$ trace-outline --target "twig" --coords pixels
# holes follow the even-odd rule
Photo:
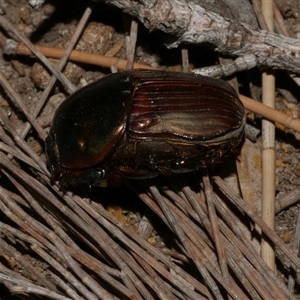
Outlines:
[[[189,239],[187,239],[186,232],[180,227],[175,225],[177,224],[176,217],[159,192],[155,186],[150,186],[149,188],[154,197],[159,204],[171,227],[174,231],[178,237],[185,246],[188,253],[195,259],[193,259],[199,271],[205,279],[209,287],[212,291],[216,299],[222,299],[222,297],[219,289],[211,276],[212,275],[226,290],[234,299],[244,299],[241,295],[237,290],[233,290],[232,285],[226,280],[221,277],[219,272],[209,263],[207,258],[201,253],[199,248],[195,247]]]
[[[295,188],[289,193],[276,200],[275,208],[275,212],[276,214],[280,212],[286,208],[300,201],[300,188],[298,187],[299,188]]]
[[[257,101],[252,100],[252,99],[242,95],[240,95],[240,98],[246,108],[262,116],[268,120],[275,122],[277,122],[283,125],[288,128],[295,130],[295,131],[300,133],[300,120],[298,119],[293,118],[293,117],[276,110],[261,103]]]
[[[256,205],[253,190],[253,185],[250,176],[251,172],[250,171],[250,156],[249,158],[250,141],[246,138],[245,141],[243,145],[241,151],[241,155],[240,153],[239,158],[236,163],[237,167],[237,171],[238,175],[240,188],[241,190],[242,196],[245,202],[254,210],[256,209]]]
[[[83,285],[81,281],[80,281],[59,263],[49,255],[42,249],[40,248],[36,245],[32,245],[31,247],[33,251],[34,251],[53,267],[56,270],[75,288],[83,295],[88,299],[90,300],[97,299],[97,297],[93,294]]]
[[[47,280],[46,277],[41,275],[38,268],[37,268],[30,263],[32,262],[27,261],[18,251],[7,243],[1,238],[0,239],[0,247],[2,254],[3,252],[9,255],[17,261],[19,266],[24,270],[24,276],[27,276],[40,285],[41,285],[52,290],[56,290],[53,283]],[[3,206],[0,201],[1,207],[1,211],[3,207]]]
[[[277,6],[275,0],[273,4],[275,6],[273,7],[275,20],[277,21],[278,26],[280,29],[283,35],[285,35],[287,37],[291,37],[284,23],[284,20],[281,13],[280,12]]]
[[[28,39],[23,35],[9,22],[2,16],[0,16],[0,26],[6,30],[7,32],[12,33],[16,36],[27,45],[27,46],[42,62],[61,82],[66,88],[69,91],[73,92],[75,91],[72,85],[69,81],[63,74],[58,71],[56,67],[55,67],[48,61],[44,55],[40,53]]]
[[[208,214],[210,219],[212,230],[212,232],[216,246],[216,250],[218,255],[219,262],[222,274],[226,279],[227,280],[229,279],[229,275],[228,270],[226,254],[223,246],[218,225],[215,207],[212,199],[213,197],[212,190],[207,171],[202,178],[206,199]]]
[[[29,121],[33,126],[38,133],[41,138],[44,139],[46,138],[46,134],[37,121],[34,116],[31,115],[28,111],[28,109],[21,98],[14,90],[6,79],[4,75],[0,72],[0,83],[3,88],[4,88],[11,98],[15,100],[18,105],[26,116]],[[0,18],[1,20],[1,15]]]
[[[264,30],[268,30],[268,26],[265,18],[262,12],[261,1],[256,0],[252,0],[252,4],[257,18],[261,28]]]
[[[46,167],[45,163],[43,163],[39,157],[30,147],[17,133],[12,125],[10,121],[6,116],[3,111],[0,111],[0,119],[7,129],[8,130],[12,133],[14,139],[17,145],[21,147],[34,161],[44,173],[45,174],[49,174],[49,172],[47,168]]]
[[[138,28],[138,24],[136,20],[131,20],[130,34],[128,37],[127,48],[126,46],[127,53],[127,57],[126,70],[130,70],[133,69],[134,63],[134,58],[136,45]]]
[[[275,214],[274,210],[275,204],[275,130],[275,125],[268,120],[263,119],[262,122],[262,219],[270,228],[275,229]],[[273,70],[268,70],[262,74],[262,103],[273,108],[275,107],[275,78]],[[262,257],[273,271],[275,272],[275,248],[271,241],[263,234],[261,244],[261,253]],[[264,18],[266,21],[267,29],[272,32],[274,31],[274,24],[273,1],[266,0],[262,0],[262,11]]]
[[[298,213],[297,224],[295,232],[295,236],[293,244],[293,251],[298,255],[299,255],[300,237],[300,210],[298,207]],[[295,282],[295,275],[294,275],[297,271],[295,265],[293,264],[291,264],[290,269],[290,273],[288,277],[288,287],[291,292],[294,292]]]
[[[154,2],[150,0],[139,1],[125,0],[123,1],[111,0],[106,1],[122,9],[127,13],[136,17],[150,30],[158,29],[168,34],[174,38],[172,42],[168,44],[169,48],[176,47],[182,43],[187,43],[198,44],[207,43],[214,46],[217,51],[224,54],[228,54],[234,57],[238,56],[253,55],[257,66],[265,66],[287,70],[298,73],[300,72],[300,65],[299,61],[300,53],[300,44],[298,40],[286,37],[262,30],[258,31],[253,30],[245,25],[237,25],[232,21],[224,18],[220,15],[204,9],[201,5],[185,0],[178,1],[164,0],[158,0]]]
[[[189,71],[189,60],[188,49],[182,47],[181,51],[182,63],[182,68],[183,72],[188,73]]]
[[[109,67],[113,66],[120,70],[126,70],[127,60],[116,57],[109,56],[105,56],[98,54],[87,53],[87,52],[77,50],[73,50],[70,54],[69,59],[71,61],[89,64],[96,65],[103,67]],[[12,40],[7,40],[3,46],[2,46],[4,50],[9,54],[17,54],[30,56],[34,54],[23,44],[12,42]],[[62,48],[56,48],[43,46],[39,45],[35,45],[36,49],[38,49],[41,53],[47,57],[52,58],[56,58],[58,59],[62,57],[66,50]],[[155,69],[147,64],[138,63],[134,63],[132,68]],[[8,51],[7,47],[7,42],[10,46]]]
[[[145,241],[138,238],[138,236],[133,235],[131,231],[119,221],[114,218],[103,208],[98,204],[92,204],[92,206],[88,205],[88,202],[82,201],[82,199],[77,198],[78,203],[90,214],[101,223],[104,227],[115,235],[121,241],[129,247],[138,255],[147,261],[147,263],[150,263],[153,268],[164,277],[168,278],[172,282],[175,275],[171,276],[165,272],[165,269],[160,267],[160,265],[152,258],[156,257],[170,268],[174,270],[185,278],[189,278],[188,274],[182,274],[181,270],[175,267],[175,265],[170,264],[170,262],[167,258],[154,248],[150,246],[150,244]],[[148,252],[144,252],[141,248],[134,247],[136,246],[129,240],[133,240],[145,249]],[[111,222],[119,227],[126,235],[126,236],[113,226],[109,223]],[[193,280],[190,280],[191,284],[194,283]],[[148,255],[149,252],[154,257]],[[98,210],[93,210],[92,207],[93,207]],[[181,285],[180,289],[184,288]],[[204,288],[202,287],[200,290]]]
[[[89,289],[97,296],[100,298],[108,299],[112,299],[113,300],[114,297],[109,293],[94,280],[89,274],[85,272],[71,256],[67,250],[66,246],[64,244],[60,238],[58,237],[52,232],[50,232],[49,237],[50,239],[57,248],[69,268],[70,269],[76,274],[78,278],[80,278],[82,282],[86,284]],[[86,296],[85,292],[82,294]],[[90,298],[94,298],[94,296]]]
[[[239,197],[237,195],[233,195],[224,182],[217,176],[213,176],[213,180],[217,185],[224,195],[228,196],[228,199],[232,201],[233,203],[239,207],[257,224],[273,243],[281,249],[298,268],[300,268],[300,261],[298,257],[294,254],[290,252],[288,248],[272,229],[267,226],[257,215],[255,211],[254,213],[251,208]]]
[[[70,300],[72,299],[64,296],[63,296],[52,290],[27,282],[24,280],[17,279],[0,273],[0,281],[3,283],[11,283],[7,285],[12,294],[21,294],[25,293],[43,296],[46,297],[56,300]],[[76,298],[79,300],[82,298]]]
[[[249,280],[262,295],[266,295],[265,299],[269,298],[271,292],[274,297],[286,297],[284,294],[291,298],[288,291],[284,289],[283,285],[277,279],[274,273],[272,273],[268,267],[264,264],[256,250],[251,246],[250,242],[237,227],[239,222],[236,218],[227,220],[226,215],[222,214],[228,225],[234,229],[234,234],[230,231],[226,225],[219,218],[219,226],[225,237],[223,240],[227,255],[230,266],[239,278],[244,279],[238,275],[240,271],[235,269],[234,261],[238,261],[238,264],[242,271]],[[202,223],[204,221],[203,225],[206,231],[211,232],[211,227],[207,218],[206,214],[204,214],[199,217],[189,206],[187,202],[180,197],[174,191],[163,188],[164,192],[168,194],[178,205],[182,209],[186,210],[187,215],[186,217],[178,210],[177,214],[180,214],[183,221],[182,225],[189,224],[198,234],[200,228],[191,223],[191,218],[194,218],[198,222]],[[190,237],[192,241],[200,241],[203,239],[207,243],[209,243],[204,236],[198,237],[196,235]],[[259,272],[259,274],[253,274],[255,270],[250,270],[247,261],[251,262]],[[188,187],[185,194],[189,197],[194,194]],[[215,255],[207,254],[205,255],[212,261],[215,259]],[[216,204],[217,210],[223,205],[222,201],[218,201]],[[196,244],[197,248],[205,249],[204,244]],[[262,282],[266,280],[268,281],[263,284],[266,289],[261,289]],[[239,252],[239,249],[247,259],[245,261]],[[205,211],[204,203],[200,205]],[[243,284],[247,285],[247,279]],[[283,289],[284,293],[279,289]],[[183,188],[186,188],[184,183]],[[233,247],[230,246],[232,242]],[[251,289],[249,289],[249,290],[251,294]],[[256,299],[257,297],[252,298]]]
[[[79,22],[75,32],[71,39],[69,44],[67,48],[62,54],[61,60],[58,64],[57,69],[59,72],[63,69],[67,62],[69,57],[72,50],[75,46],[79,39],[83,31],[92,11],[91,8],[87,7],[80,21]],[[56,76],[52,75],[47,86],[43,92],[43,93],[38,104],[33,113],[33,117],[37,117],[48,98],[49,95],[56,81]],[[25,137],[30,129],[30,125],[26,124],[22,131],[21,136]],[[74,87],[72,87],[72,91],[76,91]],[[23,45],[30,51],[24,44]],[[1,43],[3,42],[2,40]]]

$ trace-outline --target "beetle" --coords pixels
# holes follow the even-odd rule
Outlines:
[[[57,109],[46,142],[46,155],[53,179],[64,185],[75,185],[83,182],[94,185],[114,175],[138,179],[155,177],[160,174],[182,173],[192,171],[211,164],[217,163],[237,149],[243,140],[244,135],[245,117],[244,107],[233,88],[223,80],[185,73],[137,69],[121,73],[110,74],[76,92],[64,101]]]

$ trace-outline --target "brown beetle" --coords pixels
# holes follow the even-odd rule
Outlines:
[[[109,75],[83,88],[65,100],[57,110],[46,143],[47,160],[54,178],[64,184],[76,184],[82,182],[95,184],[115,173],[130,178],[145,178],[154,177],[160,174],[181,173],[191,171],[210,164],[219,162],[240,144],[244,137],[245,115],[243,105],[232,88],[224,81],[191,74],[161,71],[143,70],[134,70]]]

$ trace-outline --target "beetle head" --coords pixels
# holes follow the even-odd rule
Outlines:
[[[76,184],[80,182],[84,182],[93,184],[105,177],[106,172],[103,167],[103,163],[113,153],[118,142],[122,137],[125,131],[127,124],[127,118],[131,104],[131,99],[134,85],[126,73],[118,73],[107,76],[96,82],[78,91],[64,101],[57,110],[46,141],[46,147],[47,161],[51,171],[53,179],[60,181],[61,184]]]
[[[59,158],[59,153],[57,145],[55,141],[55,136],[52,131],[51,134],[46,138],[45,143],[47,151],[46,152],[46,158],[49,168],[51,172],[51,177],[53,181],[58,181],[62,185],[76,185],[79,183],[87,183],[93,185],[100,182],[105,179],[106,175],[106,171],[101,168],[96,166],[84,168],[67,168],[61,165]]]

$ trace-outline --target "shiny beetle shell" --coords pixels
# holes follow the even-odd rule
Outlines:
[[[238,147],[244,137],[245,115],[243,105],[232,88],[224,81],[191,74],[162,71],[144,70],[134,70],[109,75],[81,89],[65,100],[57,110],[46,143],[46,155],[54,180],[59,180],[61,184],[77,184],[83,182],[95,184],[106,178],[115,174],[130,178],[145,178],[154,177],[160,174],[181,173],[198,169],[203,166],[219,162]]]

